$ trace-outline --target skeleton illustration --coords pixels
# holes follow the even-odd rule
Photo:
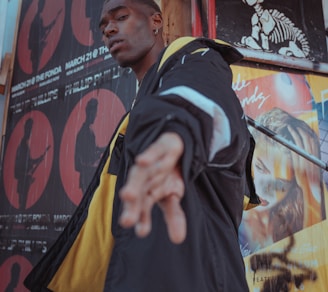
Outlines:
[[[309,42],[303,32],[298,28],[295,25],[291,20],[282,13],[275,9],[264,9],[260,3],[264,3],[264,0],[241,0],[246,4],[254,8],[255,12],[251,18],[252,28],[251,36],[243,36],[241,40],[241,45],[246,46],[253,49],[265,51],[270,51],[270,42],[276,44],[282,44],[282,47],[280,47],[278,53],[285,56],[304,58],[308,57],[310,50]]]

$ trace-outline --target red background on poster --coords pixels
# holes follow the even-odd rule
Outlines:
[[[56,19],[55,23],[51,30],[46,39],[46,45],[42,52],[40,58],[38,70],[41,70],[47,63],[51,58],[58,45],[64,25],[65,13],[65,0],[49,1],[45,1],[45,6],[41,14],[41,17],[45,26],[49,25],[53,21]],[[34,0],[31,4],[27,11],[22,23],[20,27],[17,44],[17,57],[21,68],[24,72],[28,74],[33,74],[32,69],[31,52],[28,47],[30,32],[31,34],[31,26],[34,18],[36,17],[39,0]]]
[[[66,124],[62,138],[60,149],[60,174],[63,185],[67,195],[74,204],[78,205],[83,195],[81,190],[79,187],[79,174],[75,169],[74,161],[76,138],[79,131],[86,117],[85,108],[88,102],[92,98],[96,98],[98,101],[98,111],[95,122],[92,126],[96,137],[96,142],[99,147],[105,147],[108,143],[119,121],[125,112],[125,109],[120,99],[111,90],[101,89],[90,92],[84,96],[72,111]]]

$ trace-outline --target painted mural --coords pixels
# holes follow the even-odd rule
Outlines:
[[[328,240],[326,236],[328,229],[327,215],[328,199],[327,193],[328,179],[328,113],[327,100],[328,96],[327,43],[328,0],[319,0],[311,2],[297,1],[242,0],[193,1],[193,34],[197,36],[203,35],[224,40],[234,47],[253,51],[251,62],[247,61],[237,66],[232,66],[234,77],[232,85],[248,118],[249,128],[257,142],[252,165],[255,186],[258,194],[261,198],[261,205],[244,213],[239,232],[240,248],[245,261],[246,273],[250,291],[254,292],[297,291],[326,291],[328,286]],[[312,63],[311,71],[301,70],[303,61]],[[281,56],[279,66],[270,65],[270,60],[276,60],[277,56]],[[299,70],[288,67],[290,58]],[[216,14],[210,12],[215,8]]]
[[[325,291],[327,286],[328,262],[327,239],[323,236],[328,230],[328,223],[326,215],[328,203],[327,190],[327,132],[327,111],[325,107],[328,78],[285,69],[281,71],[237,66],[233,66],[234,78],[233,87],[239,98],[247,116],[263,128],[269,129],[269,136],[250,124],[249,128],[257,142],[252,165],[256,190],[261,199],[261,205],[244,213],[239,232],[241,251],[245,261],[247,277],[251,291]],[[277,137],[289,141],[295,148],[290,148],[271,137],[272,133]]]

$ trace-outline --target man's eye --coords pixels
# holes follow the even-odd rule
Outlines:
[[[103,35],[105,30],[106,25],[102,24],[99,26],[99,30],[100,30]]]
[[[119,15],[117,18],[118,21],[120,21],[124,20],[129,16],[127,15]]]

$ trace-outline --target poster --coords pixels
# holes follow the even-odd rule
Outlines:
[[[296,149],[304,151],[309,155],[306,159],[298,153],[273,139],[270,135],[266,135],[250,125],[249,128],[256,142],[252,165],[256,190],[262,201],[261,205],[244,213],[239,232],[240,249],[244,258],[248,283],[251,291],[324,291],[327,286],[328,258],[326,249],[328,225],[327,216],[327,165],[324,170],[311,160],[312,156],[323,162],[326,161],[328,148],[326,140],[327,126],[327,114],[325,110],[325,94],[327,87],[327,78],[288,70],[278,71],[263,67],[257,68],[233,66],[234,79],[233,87],[247,116],[254,120],[260,125],[292,143]]]
[[[130,107],[136,91],[136,80],[131,70],[119,67],[114,61],[102,41],[102,36],[98,26],[103,1],[75,0],[68,1],[34,0],[23,0],[17,39],[17,46],[4,145],[3,167],[1,172],[0,193],[0,291],[26,291],[22,283],[25,277],[35,264],[47,251],[70,219],[96,169],[97,164],[113,133],[119,120]]]
[[[283,66],[319,72],[328,73],[327,34],[327,18],[328,8],[326,0],[305,1],[261,0],[193,0],[193,29],[194,35],[202,35],[223,40],[238,48],[243,54],[247,60],[256,61]]]
[[[305,1],[255,0],[210,0],[208,1],[193,1],[193,34],[222,39],[238,49],[245,57],[246,62],[232,66],[234,79],[232,86],[238,97],[247,117],[250,129],[257,143],[252,164],[255,187],[262,201],[261,205],[244,213],[239,231],[240,248],[245,264],[247,281],[251,292],[292,291],[326,291],[328,286],[327,220],[328,152],[328,114],[327,101],[328,95],[327,22],[327,0]],[[215,15],[209,10],[214,7],[216,11]]]

